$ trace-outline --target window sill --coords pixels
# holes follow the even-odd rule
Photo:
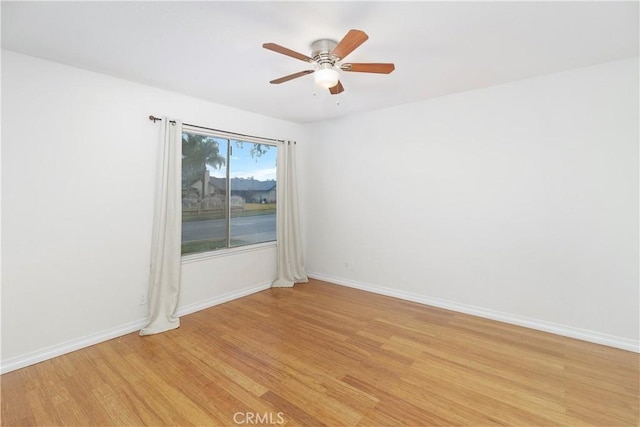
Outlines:
[[[276,248],[277,244],[276,240],[271,242],[268,242],[238,247],[217,250],[182,256],[181,260],[181,264],[188,264],[198,262],[234,255],[251,252],[272,248]]]

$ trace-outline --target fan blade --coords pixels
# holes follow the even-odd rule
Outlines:
[[[342,64],[340,68],[344,71],[351,72],[358,72],[375,73],[388,74],[394,71],[395,67],[393,63],[348,63],[346,64]]]
[[[285,55],[304,61],[309,62],[314,62],[313,58],[307,56],[289,49],[274,43],[264,43],[263,48]]]
[[[300,72],[299,72],[289,75],[270,81],[271,84],[278,84],[309,74],[314,72],[314,70],[305,70]]]
[[[344,91],[344,87],[342,85],[340,81],[338,81],[338,83],[336,86],[329,88],[329,90],[332,95],[336,95]]]
[[[341,59],[343,59],[350,53],[358,47],[368,39],[368,36],[362,31],[353,29],[348,32],[333,50],[331,55],[334,55]]]

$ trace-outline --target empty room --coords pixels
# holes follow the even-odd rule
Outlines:
[[[640,422],[639,146],[640,134],[639,2],[330,1],[1,1],[1,426],[233,426],[262,425],[317,426],[638,426]]]

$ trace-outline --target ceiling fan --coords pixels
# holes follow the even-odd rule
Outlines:
[[[264,43],[263,47],[272,51],[292,57],[315,65],[315,69],[302,71],[272,80],[270,84],[279,84],[313,73],[316,84],[322,87],[328,88],[331,94],[335,95],[345,90],[339,79],[339,70],[347,72],[359,72],[389,74],[395,69],[394,63],[342,63],[344,58],[368,39],[367,34],[360,30],[352,29],[339,42],[329,39],[321,39],[311,43],[311,56],[304,55],[274,43]]]

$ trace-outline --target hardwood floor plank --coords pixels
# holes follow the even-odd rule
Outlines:
[[[209,426],[252,425],[330,426],[529,425],[637,426],[639,422],[640,354],[629,352],[314,280],[290,289],[271,289],[182,317],[180,329],[146,337],[130,334],[1,376],[1,425],[6,426],[116,426],[205,425]]]
[[[382,413],[381,421],[388,420],[395,420],[397,424],[401,420],[402,424],[417,425],[440,425],[446,422],[437,415],[411,403],[406,400],[399,397],[390,391],[390,385],[398,379],[394,378],[382,380],[380,377],[366,379],[349,376],[342,379],[346,383],[366,393],[376,397],[379,401],[372,410],[366,414],[368,419],[377,419],[376,413]]]
[[[262,396],[264,400],[271,403],[276,408],[278,408],[275,419],[279,421],[278,413],[287,425],[314,426],[323,426],[327,425],[322,420],[318,419],[307,413],[304,409],[299,407],[280,396],[276,393],[272,391],[269,391]]]

